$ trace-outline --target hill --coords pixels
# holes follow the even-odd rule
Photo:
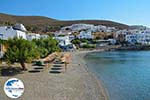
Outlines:
[[[143,28],[143,30],[147,28],[146,26],[140,25],[132,25],[132,27],[131,25],[129,29],[137,29],[142,30]]]
[[[61,27],[70,25],[74,24],[83,23],[87,24],[102,25],[111,27],[115,27],[119,29],[125,29],[129,27],[128,25],[123,24],[111,21],[103,20],[80,20],[64,21],[58,20],[46,17],[40,16],[19,16],[6,14],[0,13],[0,25],[14,25],[16,23],[20,23],[24,24],[27,29],[28,30],[33,32],[44,33],[50,32],[53,31],[59,30]]]

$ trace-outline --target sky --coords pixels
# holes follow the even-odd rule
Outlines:
[[[149,27],[150,27],[150,0],[0,0],[0,13],[4,13],[16,15],[32,15],[45,16],[56,19],[61,20],[81,20],[90,19],[105,20],[109,20],[118,22],[130,25],[145,25]]]

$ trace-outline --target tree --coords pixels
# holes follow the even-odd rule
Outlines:
[[[44,47],[48,50],[49,54],[56,51],[60,51],[60,49],[58,45],[58,42],[54,39],[51,37],[45,39],[42,41],[46,44],[44,44],[45,46]]]
[[[15,25],[11,22],[9,21],[7,21],[3,23],[5,24],[3,25],[11,26]]]
[[[60,49],[58,45],[58,42],[54,39],[51,37],[46,38],[44,40],[44,38],[31,40],[36,44],[37,48],[38,52],[39,50],[40,57],[43,57],[41,58],[48,56],[46,55],[53,53],[51,52],[60,51]]]
[[[19,62],[21,65],[23,70],[27,69],[26,68],[25,64],[26,62],[30,62],[34,59],[39,57],[39,55],[36,49],[37,49],[35,44],[33,42],[29,41],[26,40],[21,38],[16,38],[16,37],[12,39],[9,39],[7,42],[6,40],[7,50],[4,56],[6,60],[10,63]]]
[[[75,39],[71,41],[72,43],[76,45],[80,45],[81,41],[79,39]]]

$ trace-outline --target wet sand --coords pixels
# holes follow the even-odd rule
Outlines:
[[[18,99],[16,100],[108,100],[107,92],[106,91],[101,82],[90,72],[89,72],[83,59],[84,55],[88,52],[76,52],[72,53],[72,61],[67,67],[67,71],[59,74],[55,74],[49,73],[50,67],[51,66],[49,66],[43,70],[44,71],[38,73],[34,73],[24,72],[23,74],[19,74],[15,76],[8,77],[4,77],[0,76],[0,100],[13,100],[6,96],[3,90],[3,86],[6,80],[13,77],[18,78],[22,80],[25,86],[25,91],[23,95]],[[62,65],[63,67],[65,66],[63,65]]]

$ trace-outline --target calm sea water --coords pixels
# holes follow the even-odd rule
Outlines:
[[[150,100],[150,51],[116,51],[112,52],[105,52],[89,53],[85,58],[89,69],[95,73],[99,79],[103,81],[104,85],[106,88],[109,94],[110,100]]]

